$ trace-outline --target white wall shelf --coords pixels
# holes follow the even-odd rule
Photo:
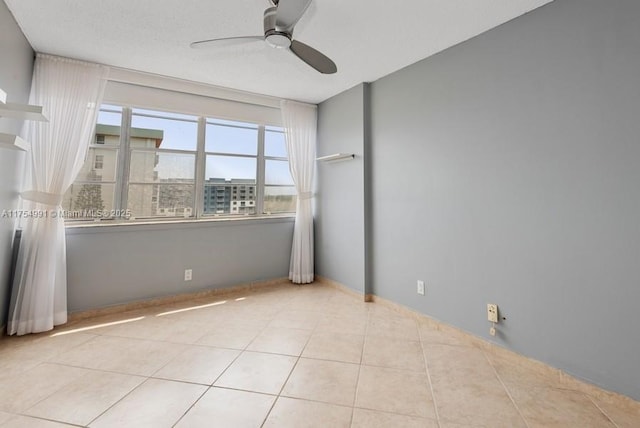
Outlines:
[[[41,121],[48,122],[48,120],[42,113],[43,108],[39,106],[11,103],[6,103],[7,95],[1,88],[0,90],[0,117],[4,117],[24,120]],[[0,148],[23,151],[30,151],[30,143],[15,135],[0,132]]]
[[[27,105],[12,103],[0,103],[0,117],[4,117],[25,120],[41,121],[48,122],[48,120],[42,113],[42,106]]]
[[[30,147],[29,143],[21,138],[17,136],[9,134],[4,133],[0,133],[0,148],[24,151],[29,151]]]
[[[333,154],[316,158],[317,161],[325,162],[343,160],[354,159],[355,155],[354,154],[336,153],[337,154]]]

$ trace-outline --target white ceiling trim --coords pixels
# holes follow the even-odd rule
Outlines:
[[[145,72],[116,67],[111,67],[108,78],[109,81],[160,89],[196,95],[224,100],[227,100],[273,108],[280,108],[280,98],[237,90],[217,86],[204,83],[197,82]]]
[[[245,101],[238,101],[188,92],[143,85],[113,81],[108,81],[106,87],[103,102],[107,104],[122,105],[131,107],[179,113],[252,123],[258,123],[275,126],[281,126],[282,120],[280,108],[249,103]]]

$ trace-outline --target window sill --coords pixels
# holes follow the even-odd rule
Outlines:
[[[197,219],[184,219],[180,218],[170,219],[152,219],[124,221],[74,222],[66,223],[65,228],[67,231],[93,229],[93,230],[102,229],[106,230],[116,228],[157,228],[164,229],[172,227],[201,227],[208,224],[230,224],[255,223],[295,221],[295,213],[291,214],[277,214],[257,216],[225,217],[208,217]]]

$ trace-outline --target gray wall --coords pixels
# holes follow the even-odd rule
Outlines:
[[[0,1],[0,88],[7,93],[7,102],[24,103],[28,102],[29,92],[31,82],[34,53],[3,1]],[[22,178],[25,153],[0,148],[0,211],[17,209],[18,195]],[[14,221],[7,218],[0,218],[0,327],[6,325],[11,257],[12,253],[11,249],[14,226]],[[19,134],[22,126],[21,121],[0,118],[0,132],[15,134]]]
[[[163,296],[182,294],[208,289],[222,288],[245,283],[287,277],[293,232],[293,218],[281,218],[280,219],[202,222],[83,228],[67,228],[68,300],[69,311],[74,312]],[[184,281],[184,269],[193,269],[193,280],[189,282]]]
[[[640,399],[640,373],[638,369],[640,310],[640,167],[640,25],[640,1],[558,0],[486,33],[371,84],[372,228],[371,244],[373,292],[604,387]],[[499,326],[498,337],[488,335],[486,303],[497,303],[507,320]],[[357,118],[360,109],[338,106],[332,114]],[[427,296],[416,295],[417,279],[427,281]],[[338,256],[323,263],[343,263]],[[332,104],[324,104],[325,115]]]
[[[318,110],[318,142],[317,153],[318,157],[338,153],[353,153],[356,157],[352,160],[329,162],[318,162],[316,171],[315,226],[315,270],[317,274],[348,286],[359,292],[365,293],[365,248],[364,145],[365,138],[364,125],[364,107],[365,85],[361,84],[322,103]]]

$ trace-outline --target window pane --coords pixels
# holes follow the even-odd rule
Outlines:
[[[128,197],[128,207],[133,217],[141,218],[146,217],[189,217],[193,215],[194,186],[185,184],[133,184],[129,186]]]
[[[64,215],[67,220],[105,218],[103,214],[96,212],[105,210],[109,211],[113,210],[116,176],[117,172],[118,148],[120,141],[122,111],[121,107],[102,104],[99,111],[94,135],[84,163],[75,182],[66,193],[63,200],[63,209],[69,213]],[[98,184],[101,182],[112,182],[109,184]]]
[[[289,169],[289,165],[288,161],[272,160],[265,160],[265,185],[294,185]]]
[[[297,201],[295,187],[269,186],[265,186],[264,207],[265,213],[273,213],[296,212],[296,203]]]
[[[95,219],[98,215],[97,211],[102,210],[112,211],[113,207],[115,188],[115,184],[74,183],[65,195],[62,204],[62,208],[66,211],[65,218],[70,220],[77,219]],[[104,216],[99,217],[104,218]]]
[[[196,150],[197,142],[197,123],[195,117],[182,115],[170,115],[160,112],[152,112],[135,109],[132,118],[132,128],[130,134],[130,142],[131,148],[156,148],[186,150]],[[188,121],[165,118],[161,118],[141,116],[135,113],[146,112],[163,116],[179,116],[188,118],[194,121]]]
[[[123,107],[122,106],[107,104],[102,104],[100,107],[101,110],[107,110],[119,112],[122,112]]]
[[[265,131],[265,156],[272,157],[287,157],[287,153],[284,133],[279,132]]]
[[[116,181],[116,172],[118,149],[98,148],[93,147],[89,148],[88,155],[82,168],[76,180],[80,182],[89,181],[106,181],[111,182]]]
[[[256,187],[253,180],[246,180],[238,179],[234,180],[214,179],[210,179],[205,182],[204,197],[204,214],[256,214]]]
[[[208,122],[206,128],[205,151],[209,152],[238,154],[257,155],[257,143],[258,131],[256,127],[250,129],[237,127],[214,124]]]
[[[256,166],[257,162],[255,158],[249,158],[228,156],[206,155],[206,161],[205,180],[215,179],[232,180],[248,180],[252,183],[256,183]]]
[[[153,183],[171,182],[176,183],[193,183],[195,175],[195,154],[189,154],[167,153],[152,151],[137,151],[133,150],[131,155],[130,172],[130,182]]]

